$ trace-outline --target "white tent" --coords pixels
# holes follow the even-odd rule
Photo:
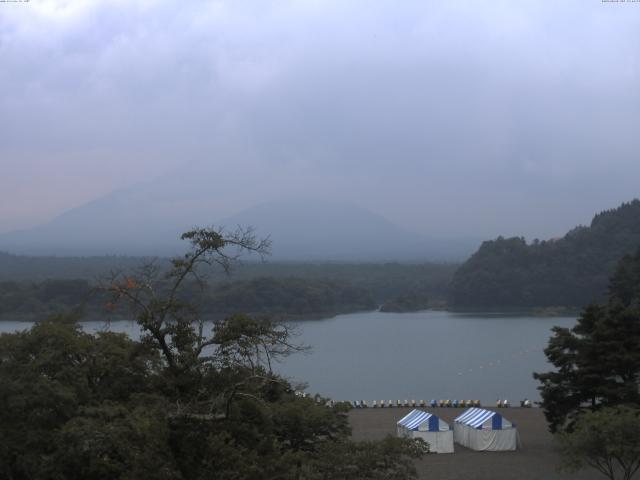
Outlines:
[[[433,414],[420,410],[414,409],[407,415],[397,422],[397,435],[412,438],[420,438],[429,443],[431,453],[454,453],[453,438],[453,432],[448,424]]]
[[[516,450],[518,443],[518,434],[515,425],[503,418],[500,413],[480,408],[472,408],[467,410],[461,415],[454,420],[454,440],[461,445],[479,451],[505,451]]]

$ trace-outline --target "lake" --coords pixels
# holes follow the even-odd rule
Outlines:
[[[570,328],[575,322],[575,317],[537,317],[524,315],[455,313],[442,311],[425,311],[414,313],[395,313],[367,312],[335,316],[330,319],[294,322],[298,331],[297,341],[313,347],[311,353],[292,355],[274,368],[294,382],[303,381],[308,383],[308,392],[321,394],[339,400],[353,400],[456,399],[479,399],[486,404],[494,403],[496,398],[507,398],[514,404],[525,397],[533,400],[540,399],[531,372],[550,370],[543,352],[554,324]],[[110,323],[111,330],[138,336],[137,326],[133,322],[119,321]],[[0,332],[14,331],[30,327],[29,323],[5,321],[0,323]],[[82,322],[85,330],[94,332],[106,327],[104,322]]]

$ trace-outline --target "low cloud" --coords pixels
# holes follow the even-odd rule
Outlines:
[[[576,1],[550,2],[372,2],[356,1],[254,2],[82,1],[0,4],[0,117],[4,128],[0,129],[0,232],[42,222],[62,211],[120,187],[158,178],[176,178],[196,190],[209,181],[212,202],[227,203],[226,213],[271,198],[308,193],[357,202],[415,230],[453,234],[554,236],[597,211],[639,195],[635,179],[639,177],[640,71],[640,5]]]

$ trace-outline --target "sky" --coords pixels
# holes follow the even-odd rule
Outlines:
[[[34,0],[0,5],[0,233],[47,223],[61,213],[122,189],[165,190],[175,208],[189,208],[189,201],[210,202],[216,215],[229,215],[265,201],[307,195],[353,202],[417,232],[444,235],[556,237],[578,223],[588,223],[594,214],[640,195],[640,2],[568,1],[357,1],[341,0],[273,1]]]

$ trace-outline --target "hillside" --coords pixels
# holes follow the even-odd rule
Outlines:
[[[15,254],[47,256],[173,256],[183,252],[184,243],[179,240],[180,233],[188,230],[195,225],[205,226],[214,225],[233,230],[238,226],[253,227],[258,237],[269,236],[273,242],[272,260],[317,261],[321,260],[358,262],[367,261],[458,261],[468,257],[480,243],[479,239],[462,237],[448,238],[422,235],[401,226],[366,208],[346,202],[314,198],[295,198],[268,201],[237,211],[232,215],[224,214],[214,200],[203,193],[200,199],[182,199],[183,191],[159,191],[157,185],[151,184],[119,190],[61,214],[48,223],[30,229],[0,234],[0,250]]]
[[[576,227],[560,239],[528,243],[522,237],[506,238],[499,237],[495,240],[484,242],[479,249],[455,274],[450,286],[449,303],[455,308],[518,308],[562,306],[579,307],[594,301],[602,301],[606,295],[608,280],[620,258],[635,251],[640,245],[640,200],[636,199],[617,208],[596,214],[590,225]]]

